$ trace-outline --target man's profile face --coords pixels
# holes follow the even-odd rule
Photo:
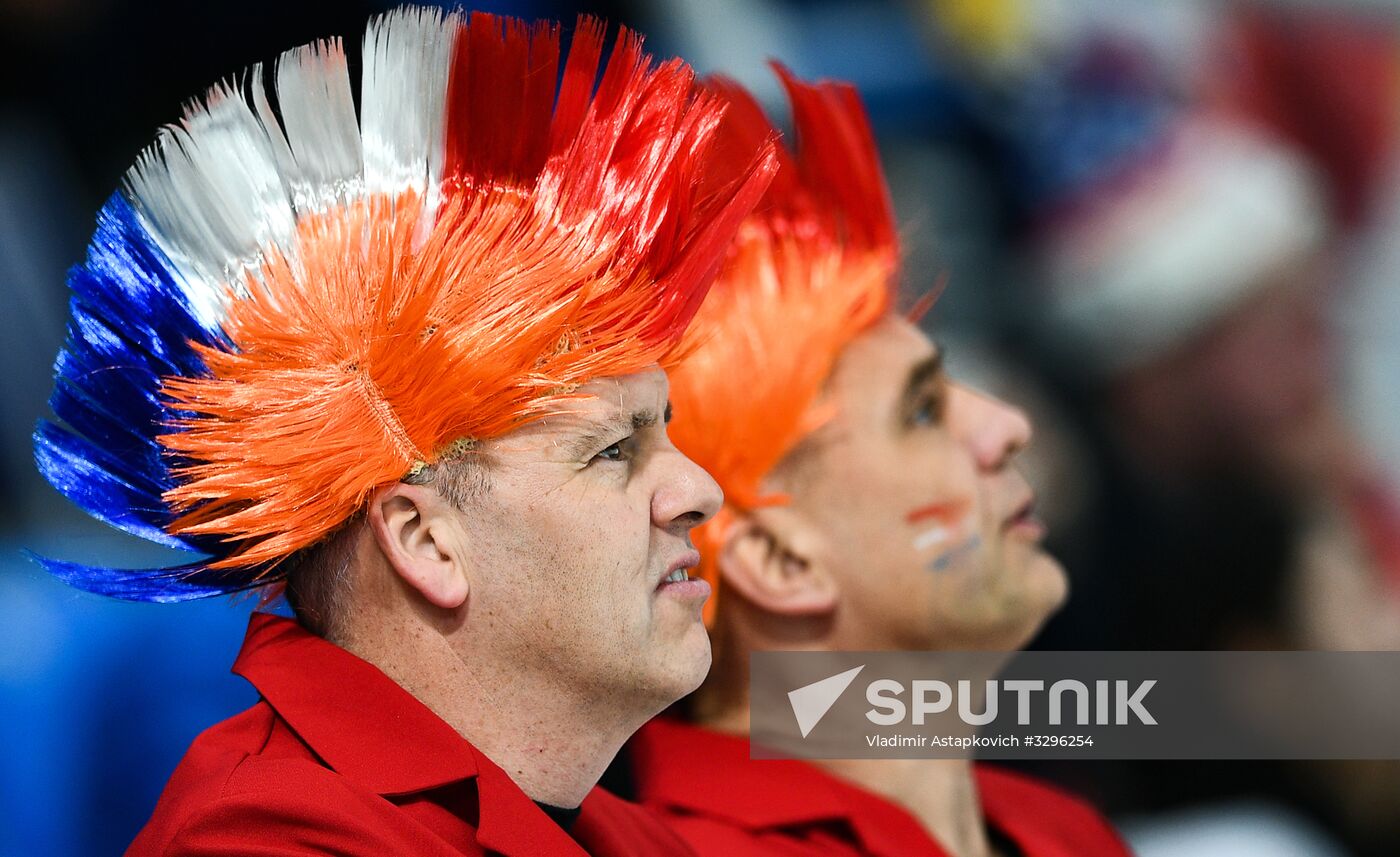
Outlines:
[[[482,636],[509,663],[553,677],[565,690],[602,704],[633,708],[644,702],[658,710],[698,686],[710,666],[710,650],[700,611],[710,589],[704,581],[665,582],[669,572],[692,568],[699,561],[688,533],[718,510],[722,497],[716,482],[672,445],[667,435],[669,385],[663,371],[655,369],[638,374],[597,380],[578,390],[582,397],[562,403],[555,413],[488,445],[490,486],[462,517],[466,538],[470,584],[467,622],[484,623]]]
[[[840,599],[837,629],[844,647],[923,649],[987,648],[1007,650],[1023,646],[1065,597],[1064,570],[1039,547],[1044,529],[1032,512],[1033,492],[1011,463],[1015,453],[1030,441],[1030,426],[1020,411],[944,377],[938,350],[915,326],[900,318],[890,318],[858,337],[844,350],[833,371],[824,399],[836,413],[779,472],[780,487],[791,492],[794,510],[813,521],[822,534],[819,559],[835,578]]]

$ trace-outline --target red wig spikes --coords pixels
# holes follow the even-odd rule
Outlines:
[[[725,178],[700,180],[725,107],[720,96],[701,90],[681,61],[654,65],[635,35],[623,30],[594,93],[603,41],[601,24],[581,18],[561,77],[558,27],[476,15],[456,26],[447,85],[440,188],[429,184],[427,193],[365,194],[299,218],[286,244],[266,247],[262,262],[229,297],[223,328],[234,348],[201,348],[210,376],[167,378],[163,389],[183,417],[162,443],[182,461],[166,500],[183,513],[173,531],[222,537],[232,548],[209,568],[263,567],[316,542],[351,516],[377,487],[399,480],[419,463],[432,463],[459,441],[493,439],[545,413],[565,395],[593,378],[631,373],[670,359],[737,229],[777,168],[771,144],[762,137],[724,166]]]
[[[686,339],[687,358],[671,374],[671,397],[677,414],[669,430],[678,447],[714,476],[726,493],[725,509],[695,534],[702,556],[701,574],[718,587],[714,556],[736,513],[784,500],[762,492],[764,479],[797,444],[827,417],[819,403],[820,391],[845,346],[891,310],[899,254],[892,210],[872,133],[855,89],[837,82],[803,83],[776,66],[792,105],[797,146],[779,153],[780,170],[756,211],[744,223],[719,276]],[[707,84],[730,103],[715,150],[737,175],[753,146],[773,133],[772,126],[751,96],[731,81],[715,80]]]

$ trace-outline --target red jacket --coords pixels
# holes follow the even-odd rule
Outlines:
[[[948,855],[913,815],[892,802],[834,776],[812,764],[795,760],[750,760],[747,740],[661,717],[641,729],[629,745],[638,801],[659,812],[701,857],[801,856],[944,857]],[[978,765],[976,777],[986,824],[1017,846],[1025,857],[1130,857],[1130,852],[1104,819],[1082,801],[1023,776]]]
[[[376,855],[642,855],[691,854],[688,848],[647,812],[596,788],[585,800],[571,836],[551,819],[500,769],[435,714],[372,665],[281,617],[255,613],[233,671],[253,683],[263,698],[257,705],[198,736],[173,774],[151,818],[127,853],[133,855],[241,855],[245,857],[303,854]]]

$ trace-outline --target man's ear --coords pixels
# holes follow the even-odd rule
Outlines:
[[[389,564],[404,581],[434,606],[454,610],[465,602],[469,589],[459,531],[450,518],[450,505],[430,486],[398,483],[381,489],[373,495],[368,508],[368,519],[376,542]]]
[[[774,507],[743,514],[729,527],[716,563],[724,584],[759,608],[775,614],[791,616],[813,616],[831,613],[835,609],[838,593],[835,581],[814,550],[819,541],[818,535],[805,520],[788,508]]]

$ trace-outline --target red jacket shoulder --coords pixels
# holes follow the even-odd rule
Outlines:
[[[212,857],[216,855],[260,857],[334,853],[352,857],[394,854],[440,855],[484,852],[459,850],[465,843],[452,847],[425,827],[408,822],[399,808],[379,796],[357,788],[335,773],[308,761],[293,759],[262,759],[254,757],[238,767],[221,797],[191,810],[162,852],[162,857]]]
[[[169,779],[150,818],[128,850],[128,854],[163,854],[167,844],[192,810],[217,800],[233,773],[250,755],[259,751],[266,743],[276,716],[265,702],[260,703],[207,729],[195,738]]]
[[[174,855],[242,855],[442,853],[445,845],[425,828],[406,823],[399,809],[375,794],[360,789],[326,767],[283,725],[265,701],[208,729],[194,740],[168,783],[151,818],[126,853],[143,857]]]

